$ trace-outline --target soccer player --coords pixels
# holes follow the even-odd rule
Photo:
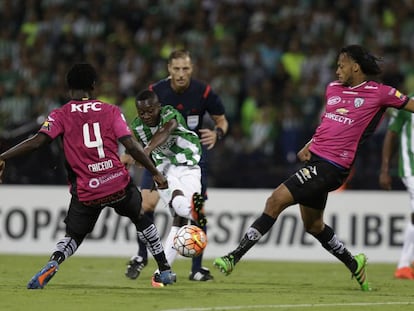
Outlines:
[[[368,77],[380,74],[381,70],[378,64],[378,59],[361,46],[357,45],[350,45],[341,49],[338,55],[336,72],[338,80],[330,83],[327,87],[325,97],[326,103],[325,110],[321,118],[321,122],[310,141],[298,152],[298,158],[304,163],[302,167],[276,188],[267,199],[263,213],[253,223],[247,230],[236,249],[224,256],[214,259],[214,265],[224,274],[229,275],[241,259],[272,227],[280,214],[287,208],[295,204],[299,204],[302,219],[306,231],[315,237],[323,247],[343,263],[355,278],[364,292],[370,290],[366,272],[367,259],[364,253],[353,255],[338,238],[332,228],[324,222],[323,216],[329,192],[335,190],[344,183],[354,162],[358,148],[374,131],[387,107],[392,107],[414,111],[414,101],[391,86],[384,85],[371,80]]]
[[[189,130],[183,117],[176,109],[168,105],[162,107],[156,94],[149,90],[143,90],[137,95],[136,104],[138,115],[132,123],[131,127],[137,139],[144,147],[145,153],[151,156],[158,170],[163,172],[168,181],[169,189],[158,189],[159,196],[169,208],[174,220],[165,244],[165,250],[167,261],[171,267],[177,253],[173,246],[174,237],[182,224],[182,218],[196,222],[200,227],[205,226],[206,220],[203,209],[205,200],[201,194],[201,170],[198,164],[201,157],[201,146],[199,138],[195,132]],[[159,280],[159,272],[156,271],[152,279],[152,286],[159,287],[163,284]]]
[[[71,200],[65,221],[66,227],[66,235],[58,241],[49,261],[27,284],[27,289],[36,289],[43,288],[57,272],[61,263],[69,257],[74,254],[88,233],[92,232],[96,222],[103,208],[110,206],[120,215],[130,218],[136,227],[137,233],[141,240],[145,242],[157,262],[160,272],[160,280],[163,285],[175,283],[176,277],[166,259],[157,229],[151,220],[141,214],[141,196],[124,165],[119,159],[118,153],[118,141],[122,143],[134,159],[139,162],[151,172],[154,181],[158,188],[167,191],[168,183],[164,176],[160,173],[138,143],[132,138],[132,134],[125,120],[118,107],[93,99],[92,95],[97,78],[96,70],[90,65],[83,63],[73,65],[67,74],[66,79],[69,89],[71,100],[60,108],[52,111],[37,134],[4,152],[0,156],[0,181],[4,170],[6,160],[33,151],[59,137],[62,138],[70,188]]]
[[[221,140],[227,132],[228,128],[228,122],[225,116],[225,110],[222,102],[219,96],[213,91],[209,85],[192,78],[193,66],[190,54],[187,50],[178,50],[171,53],[168,60],[168,67],[169,77],[150,85],[149,89],[155,92],[162,105],[171,105],[183,115],[189,129],[196,132],[199,136],[203,149],[202,155],[200,160],[202,189],[201,193],[206,200],[207,198],[207,157],[208,151],[214,147],[218,140]],[[143,198],[143,208],[146,214],[153,219],[155,208],[159,199],[159,195],[156,191],[152,191],[152,181],[148,172],[144,170],[141,183],[141,190]],[[147,264],[147,251],[144,244],[138,240],[139,248],[137,256],[133,256],[128,264],[125,275],[132,279],[136,279],[142,270]],[[208,281],[213,279],[213,277],[208,269],[202,266],[202,255],[192,259],[192,265],[189,279],[193,281]],[[216,126],[213,130],[203,127],[203,121],[206,114],[210,116]],[[206,226],[202,226],[203,229],[206,233]]]
[[[403,110],[393,110],[383,144],[381,169],[379,179],[380,186],[387,190],[391,190],[392,180],[389,171],[391,161],[399,146],[398,170],[398,174],[406,187],[410,196],[411,218],[406,226],[403,245],[396,271],[394,273],[394,277],[398,279],[409,279],[414,280],[414,272],[411,266],[414,256],[414,165],[414,148],[413,141],[414,115],[407,111]]]

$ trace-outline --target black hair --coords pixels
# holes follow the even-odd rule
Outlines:
[[[367,75],[379,75],[382,71],[377,62],[382,59],[376,57],[368,52],[366,49],[359,45],[350,45],[345,47],[340,50],[339,54],[345,53],[350,57],[357,63],[358,63],[363,73]]]
[[[79,90],[90,91],[94,89],[94,85],[97,79],[97,74],[93,66],[87,63],[80,63],[73,65],[67,74],[66,79],[69,88],[75,90]]]
[[[144,89],[146,90],[142,90],[137,96],[136,99],[137,103],[139,101],[150,100],[153,102],[158,102],[158,97],[155,92],[152,91],[148,89]]]

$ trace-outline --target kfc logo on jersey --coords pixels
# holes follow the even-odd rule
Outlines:
[[[337,104],[341,101],[341,97],[337,96],[332,96],[334,97],[329,98],[327,102],[327,105],[335,105]]]
[[[364,102],[364,99],[362,98],[355,98],[354,103],[355,108],[358,108],[362,106]]]
[[[99,106],[103,105],[99,102],[85,102],[87,103],[77,104],[71,104],[71,112],[81,112],[86,113],[90,110],[96,111],[100,111],[101,109],[101,107]]]

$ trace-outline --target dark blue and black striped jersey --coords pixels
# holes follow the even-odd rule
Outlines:
[[[182,93],[178,93],[173,90],[170,83],[171,82],[169,78],[167,78],[150,85],[149,89],[156,93],[162,105],[171,105],[183,115],[190,130],[196,131],[198,135],[198,130],[203,127],[203,118],[206,113],[213,115],[225,115],[225,110],[224,106],[218,95],[213,91],[209,85],[195,79],[191,79],[189,87]]]

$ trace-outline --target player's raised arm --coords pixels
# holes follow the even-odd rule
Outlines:
[[[2,183],[2,176],[4,172],[5,166],[5,161],[8,159],[23,155],[29,153],[50,142],[51,138],[43,133],[38,133],[33,136],[21,142],[7,150],[0,155],[0,183]]]
[[[159,189],[164,189],[168,188],[168,183],[165,177],[158,171],[149,157],[145,153],[141,145],[135,140],[131,136],[127,136],[120,139],[120,141],[125,147],[129,154],[137,161],[142,164],[145,168],[149,170],[154,177],[154,181],[156,182]]]
[[[410,111],[410,112],[414,112],[414,102],[413,98],[410,98],[406,105],[405,105],[404,109]]]

